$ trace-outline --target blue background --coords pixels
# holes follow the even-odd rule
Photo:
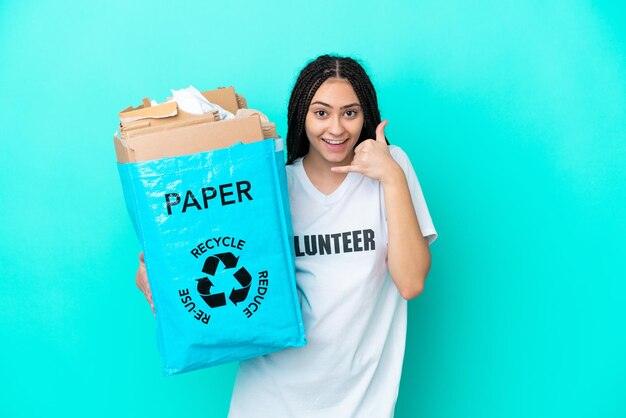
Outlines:
[[[224,3],[144,1],[69,2],[0,0],[0,167],[0,265],[4,277],[0,281],[0,417],[68,416],[225,417],[237,365],[227,365],[167,378],[161,376],[152,313],[133,282],[139,247],[124,205],[112,143],[118,111],[146,96],[163,101],[171,89],[193,85],[202,90],[231,85],[247,97],[250,106],[266,112],[285,136],[287,98],[302,65],[323,52],[359,57],[375,83],[390,142],[402,146],[412,159],[440,237],[432,247],[433,265],[424,294],[410,303],[407,349],[396,417],[626,417],[626,298],[625,269],[626,204],[626,5],[616,1],[456,1],[228,2]]]

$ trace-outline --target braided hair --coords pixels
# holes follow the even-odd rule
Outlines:
[[[375,129],[381,121],[375,89],[368,75],[359,63],[352,58],[326,55],[322,55],[307,64],[301,71],[292,91],[288,106],[287,153],[287,164],[291,164],[297,159],[306,155],[309,150],[309,142],[305,130],[305,121],[309,106],[313,97],[323,82],[330,78],[346,79],[352,86],[362,107],[364,116],[364,125],[356,144],[357,145],[366,139],[376,137]]]

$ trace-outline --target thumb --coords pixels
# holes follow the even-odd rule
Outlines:
[[[386,143],[386,139],[384,134],[384,130],[387,124],[388,124],[388,120],[384,120],[377,126],[376,131],[376,141],[378,142],[382,142]]]

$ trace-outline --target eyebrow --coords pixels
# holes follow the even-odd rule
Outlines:
[[[361,107],[361,105],[359,103],[355,102],[356,103],[349,104],[341,107],[340,109],[343,109],[351,107]],[[311,102],[311,106],[315,104],[320,104],[324,106],[328,107],[332,109],[333,107],[330,105],[326,103],[320,101],[316,101],[312,103]]]

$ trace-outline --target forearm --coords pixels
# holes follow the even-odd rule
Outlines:
[[[404,173],[400,167],[396,165],[385,181],[381,181],[383,186],[388,230],[388,264],[390,275],[403,298],[410,299],[419,295],[423,288],[425,279],[430,269],[431,260],[430,251],[427,240],[423,236],[417,219]]]

